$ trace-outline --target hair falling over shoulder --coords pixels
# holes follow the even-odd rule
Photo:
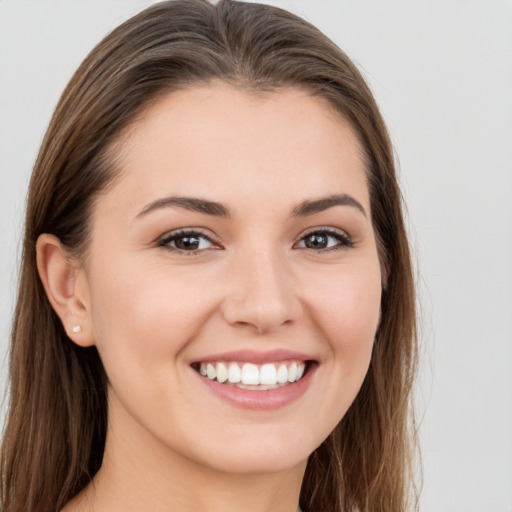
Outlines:
[[[156,99],[171,91],[216,79],[255,91],[296,86],[324,98],[348,121],[360,140],[365,159],[373,223],[384,275],[381,315],[369,371],[354,404],[325,442],[310,456],[301,493],[301,504],[306,510],[328,512],[404,512],[416,507],[414,479],[415,429],[411,400],[417,355],[414,281],[390,139],[376,103],[358,69],[334,43],[306,21],[281,9],[264,5],[225,0],[214,5],[205,0],[179,0],[157,3],[119,26],[94,48],[70,80],[56,108],[35,163],[29,191],[19,285],[10,352],[10,402],[1,452],[1,509],[5,512],[57,512],[89,483],[101,465],[107,426],[106,377],[96,348],[81,348],[71,342],[47,299],[37,272],[35,248],[38,236],[45,232],[56,235],[71,254],[83,255],[87,251],[90,212],[94,200],[116,177],[114,150],[121,133]]]

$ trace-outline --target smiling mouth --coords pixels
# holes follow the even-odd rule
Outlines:
[[[232,362],[199,362],[192,365],[193,368],[204,377],[210,380],[221,384],[228,385],[247,390],[262,391],[276,389],[287,386],[300,380],[306,374],[311,362],[307,361],[290,360],[274,363],[256,364],[245,362],[246,363]]]

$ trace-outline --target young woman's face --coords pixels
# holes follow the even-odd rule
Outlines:
[[[331,432],[353,402],[367,371],[379,317],[381,290],[381,273],[370,213],[369,196],[358,142],[348,125],[335,116],[325,101],[293,88],[265,93],[249,93],[219,83],[172,93],[150,108],[123,138],[119,152],[120,179],[98,199],[93,212],[91,244],[83,272],[89,296],[90,327],[109,379],[109,422],[113,439],[121,439],[142,457],[163,454],[216,470],[238,473],[276,472],[303,465],[308,456]]]

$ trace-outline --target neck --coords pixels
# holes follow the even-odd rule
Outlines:
[[[102,467],[90,485],[65,508],[63,512],[137,512],[144,510],[155,512],[166,512],[178,510],[182,512],[263,512],[297,512],[298,506],[301,485],[306,465],[306,460],[292,468],[274,473],[234,474],[212,469],[180,455],[140,432],[114,431],[109,428]]]

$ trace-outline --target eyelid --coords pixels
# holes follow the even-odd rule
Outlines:
[[[157,246],[169,249],[168,250],[190,254],[194,254],[204,251],[208,249],[199,249],[187,251],[174,247],[169,246],[168,244],[175,239],[188,236],[196,236],[201,237],[209,241],[213,245],[218,247],[207,248],[210,249],[217,249],[221,248],[220,242],[213,236],[204,232],[203,228],[195,227],[191,227],[189,228],[180,228],[170,231],[159,237],[156,241]]]
[[[318,252],[324,252],[332,250],[346,249],[351,248],[355,245],[355,243],[351,236],[344,230],[328,226],[318,226],[307,230],[300,235],[297,241],[294,245],[295,246],[302,241],[308,236],[314,234],[320,234],[330,236],[339,240],[341,244],[334,247],[320,249],[308,248],[306,247],[305,249]]]

